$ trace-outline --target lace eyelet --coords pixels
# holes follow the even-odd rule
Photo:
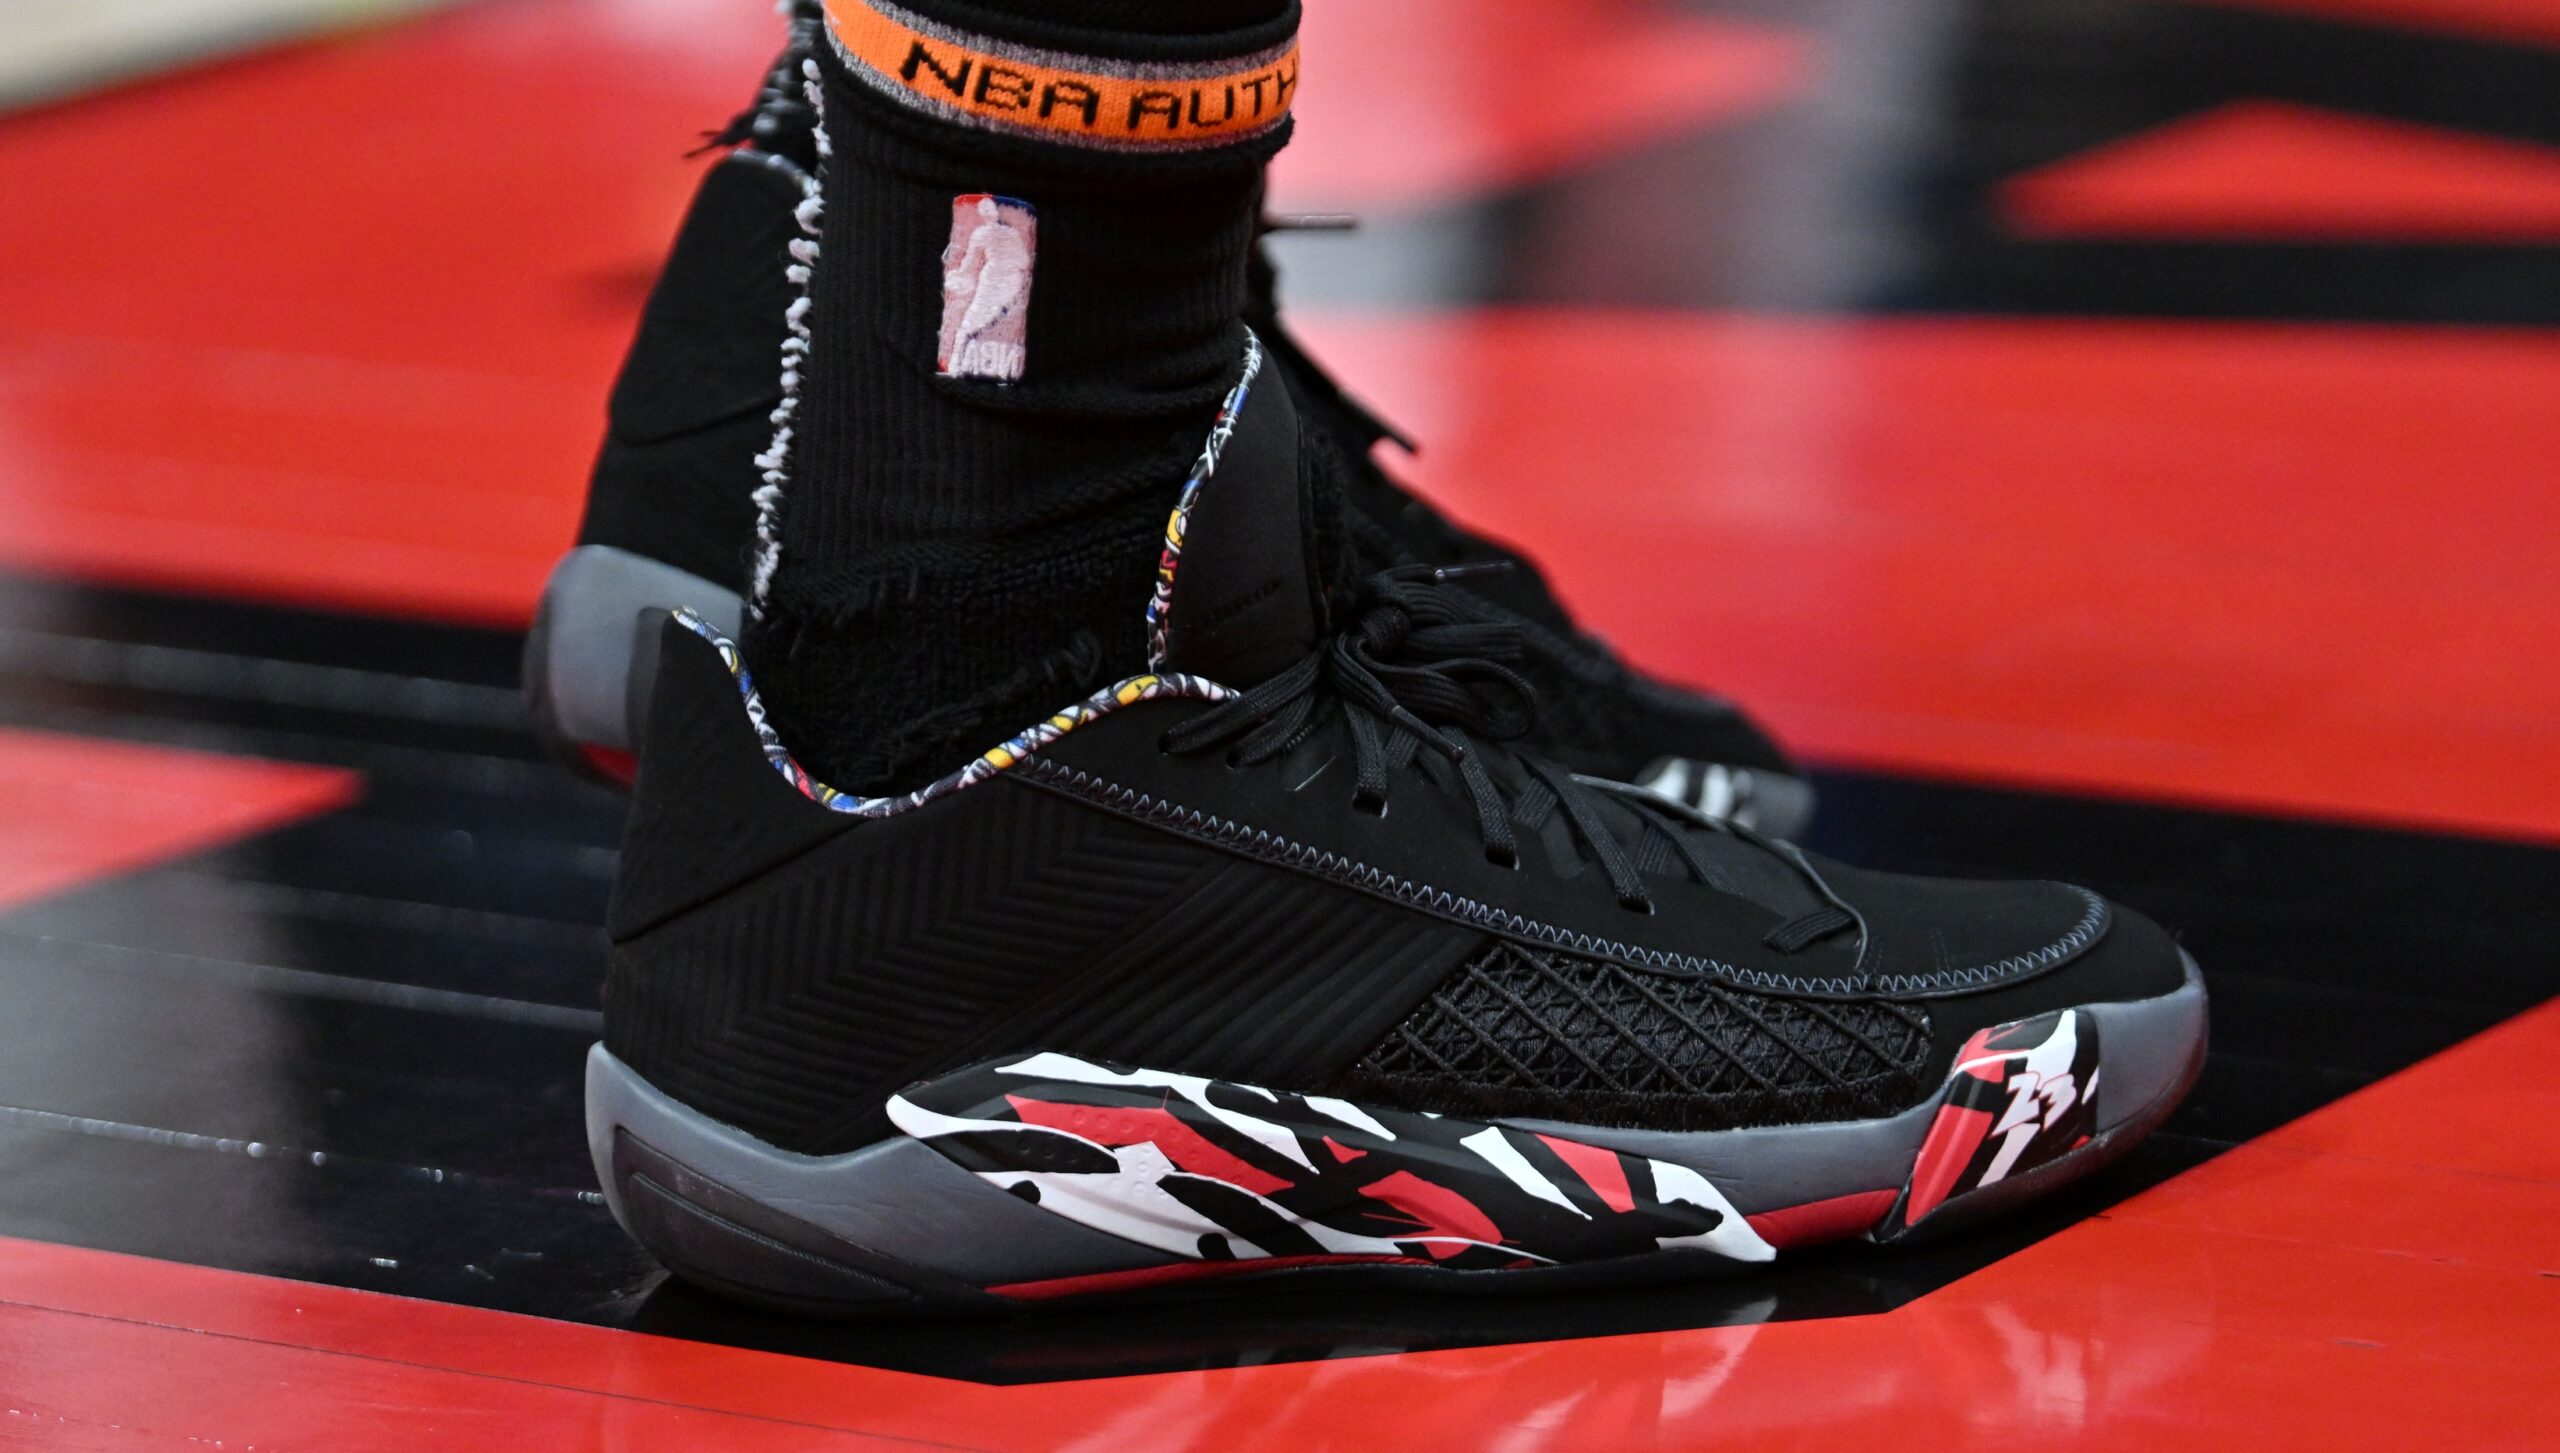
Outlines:
[[[1157,745],[1160,755],[1170,756],[1174,754],[1174,750],[1172,746],[1170,733],[1160,735]]]
[[[1383,820],[1388,814],[1388,800],[1382,796],[1372,798],[1365,794],[1355,794],[1352,803],[1353,810],[1377,819]]]
[[[1495,866],[1517,872],[1520,866],[1519,856],[1516,850],[1498,851],[1488,848],[1485,853],[1486,860]]]
[[[1650,916],[1655,913],[1655,904],[1648,898],[1621,898],[1620,907],[1629,912]]]

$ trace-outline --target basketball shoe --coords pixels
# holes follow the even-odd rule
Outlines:
[[[814,3],[794,10],[792,39],[755,102],[714,142],[734,147],[706,173],[617,380],[577,544],[551,574],[524,660],[524,682],[537,731],[555,755],[593,774],[624,781],[647,708],[656,641],[641,624],[649,606],[687,600],[728,634],[737,632],[759,484],[779,402],[793,215],[815,163],[814,122],[798,77],[822,30]],[[1793,836],[1809,823],[1813,791],[1770,738],[1730,702],[1637,672],[1576,623],[1526,559],[1463,529],[1396,483],[1370,456],[1394,432],[1338,386],[1280,326],[1273,269],[1257,256],[1248,319],[1268,344],[1270,366],[1301,398],[1313,437],[1340,456],[1344,531],[1358,557],[1350,576],[1402,564],[1508,563],[1509,571],[1467,577],[1459,600],[1487,619],[1518,628],[1519,666],[1544,703],[1532,745],[1572,770],[1635,784],[1773,836]]]
[[[949,776],[899,798],[856,798],[812,779],[770,728],[738,652],[702,613],[657,615],[648,721],[613,905],[605,1034],[588,1061],[588,1139],[620,1224],[686,1280],[768,1305],[844,1315],[966,1310],[1284,1280],[1559,1290],[1711,1273],[1842,1237],[1897,1242],[1970,1224],[2103,1166],[2159,1124],[2189,1087],[2203,1056],[2206,998],[2194,965],[2159,926],[2086,890],[2055,883],[1941,882],[1855,870],[1514,745],[1536,740],[1519,623],[1479,608],[1480,566],[1393,565],[1351,592],[1318,590],[1307,557],[1300,461],[1314,423],[1256,342],[1173,509],[1144,637],[1153,669],[1037,721]]]

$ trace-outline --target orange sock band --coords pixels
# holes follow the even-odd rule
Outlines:
[[[1296,40],[1256,54],[1208,63],[1133,62],[1064,54],[961,32],[881,0],[824,0],[829,32],[838,57],[859,80],[901,104],[965,125],[1080,145],[1126,150],[1193,149],[1235,143],[1266,133],[1286,120],[1299,78]]]

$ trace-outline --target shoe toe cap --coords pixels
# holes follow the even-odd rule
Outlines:
[[[2056,974],[2057,986],[2077,1003],[2122,1002],[2155,998],[2179,990],[2186,980],[2188,960],[2167,928],[2145,914],[2104,899],[2107,919],[2105,930]]]
[[[1925,999],[1940,1049],[1948,1055],[1976,1030],[2066,1008],[2186,997],[2201,1005],[2201,986],[2191,983],[2192,964],[2168,930],[2151,918],[2081,887],[2055,882],[1969,882],[1825,869],[1834,887],[1866,918],[1868,938],[1861,966],[1880,993]],[[2162,1052],[2184,1054],[2174,1044]]]
[[[2108,1129],[2183,1090],[2199,1066],[2206,1030],[2206,1001],[2201,977],[2167,929],[2146,915],[2065,884],[2038,884],[2026,899],[2004,899],[2037,929],[2008,939],[2012,962],[2069,938],[2079,921],[2058,936],[2053,931],[2070,904],[2096,908],[2099,925],[2085,941],[2050,968],[2023,973],[1979,989],[1945,992],[1924,1001],[1931,1019],[1932,1058],[1943,1074],[1975,1033],[2062,1010],[2089,1009],[2097,1021],[2106,1076],[2113,1088],[2104,1113]]]
[[[1859,967],[1880,992],[1896,996],[1962,994],[2038,975],[2097,951],[2112,935],[2112,923],[2123,911],[2088,890],[2062,883],[2033,881],[1968,881],[1868,872],[1825,864],[1821,870],[1833,887],[1865,920],[1866,937]]]

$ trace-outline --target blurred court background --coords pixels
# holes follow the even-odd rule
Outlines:
[[[1360,230],[1282,238],[1283,292],[1318,354],[1424,449],[1390,464],[1466,519],[1531,547],[1586,618],[1642,663],[1737,695],[1820,770],[1819,847],[1884,867],[2069,876],[2179,923],[2212,980],[2216,1046],[2194,1100],[2138,1158],[2036,1217],[1923,1254],[1837,1257],[1715,1291],[1456,1308],[1388,1299],[888,1330],[793,1328],[668,1288],[595,1203],[576,1111],[621,804],[535,760],[513,696],[515,636],[575,522],[609,376],[703,162],[686,154],[749,98],[781,34],[765,0],[0,0],[0,1444],[400,1447],[419,1429],[482,1446],[1343,1446],[1387,1419],[1529,1447],[1710,1440],[2089,1446],[2532,1446],[2548,1439],[2560,1222],[2560,894],[2560,0],[1310,0],[1298,139],[1277,167],[1278,208],[1359,213]]]
[[[2541,836],[2560,830],[2560,583],[2560,102],[2560,7],[2544,0],[1846,0],[1695,3],[1312,4],[1301,132],[1279,167],[1278,206],[1359,212],[1362,232],[1287,239],[1284,289],[1325,358],[1426,447],[1404,470],[1468,519],[1534,546],[1584,612],[1641,661],[1739,694],[1814,758]],[[761,0],[482,0],[403,27],[344,0],[22,1],[0,27],[1,95],[47,95],[184,49],[369,18],[355,31],[15,115],[0,142],[0,561],[25,569],[492,623],[520,622],[575,516],[605,381],[697,170],[683,154],[745,98],[777,29]]]

